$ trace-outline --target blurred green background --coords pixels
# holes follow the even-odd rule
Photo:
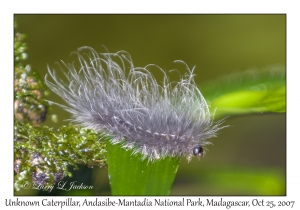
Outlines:
[[[57,68],[54,63],[62,60],[67,63],[72,61],[76,58],[69,54],[82,46],[91,46],[99,52],[113,52],[124,50],[130,53],[136,66],[144,66],[150,63],[156,64],[166,70],[177,69],[182,73],[186,70],[182,65],[174,64],[173,60],[183,60],[191,67],[196,66],[195,75],[195,80],[198,85],[210,80],[232,72],[241,72],[250,68],[261,69],[271,65],[280,64],[286,66],[286,15],[280,15],[112,15],[23,15],[19,14],[14,16],[18,24],[18,31],[27,35],[28,57],[27,62],[44,77],[47,71],[47,65]],[[286,195],[286,114],[255,114],[228,118],[224,124],[231,126],[220,132],[218,137],[213,139],[206,156],[200,160],[195,158],[189,163],[183,159],[181,163],[170,195]],[[110,195],[110,191],[106,168],[98,168],[90,169],[84,166],[70,179],[65,179],[94,186],[93,190],[86,191],[80,190],[67,192],[59,190],[50,193],[34,190],[22,190],[15,195],[27,195],[31,194],[48,195]],[[49,120],[44,124],[56,127],[65,124],[70,115],[54,105],[52,112],[58,114],[59,122],[55,124]],[[62,102],[55,94],[50,94],[49,99],[58,102]]]

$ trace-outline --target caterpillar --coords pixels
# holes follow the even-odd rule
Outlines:
[[[223,121],[213,122],[207,103],[194,82],[194,68],[190,69],[184,61],[175,61],[183,64],[186,68],[186,72],[179,81],[170,82],[166,72],[154,64],[150,64],[144,67],[134,67],[130,54],[125,51],[121,51],[114,53],[97,53],[92,47],[81,47],[76,52],[78,63],[59,65],[65,76],[64,80],[59,78],[54,71],[48,65],[48,72],[45,78],[45,82],[50,89],[61,97],[68,105],[59,105],[72,114],[72,122],[81,126],[109,135],[113,144],[121,143],[125,149],[133,149],[134,153],[141,153],[143,158],[152,161],[167,157],[179,157],[186,156],[189,161],[193,156],[202,157],[204,153],[204,146],[211,143],[206,139],[216,136],[217,131],[223,128],[221,125]],[[155,66],[163,73],[163,80],[159,83],[148,68]],[[52,80],[47,79],[49,74]]]

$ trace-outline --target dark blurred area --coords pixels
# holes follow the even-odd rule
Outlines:
[[[281,15],[175,15],[23,15],[19,14],[14,16],[18,24],[18,31],[27,35],[26,41],[28,48],[28,63],[44,77],[47,72],[47,65],[57,68],[55,62],[64,61],[71,62],[76,58],[69,56],[71,52],[82,46],[90,46],[99,52],[113,52],[124,50],[130,53],[136,66],[145,66],[151,63],[156,64],[166,70],[177,69],[183,73],[185,66],[174,64],[173,60],[183,60],[191,68],[196,65],[195,75],[196,84],[233,72],[243,71],[250,68],[263,68],[270,65],[281,64],[286,65],[286,15]],[[227,118],[225,122],[229,127],[221,131],[217,138],[212,139],[213,144],[207,147],[208,151],[206,156],[200,160],[195,158],[189,164],[184,158],[181,162],[171,195],[286,195],[286,114],[256,114]],[[94,186],[93,190],[86,191],[66,192],[57,190],[50,193],[34,190],[17,192],[16,195],[32,195],[36,194],[45,195],[110,195],[110,191],[106,168],[98,168],[90,169],[83,166],[80,171],[75,171],[72,180]],[[57,106],[53,106],[52,112],[58,115],[59,122],[55,124],[48,118],[46,125],[58,127],[66,122],[70,115]],[[52,92],[48,99],[61,103],[62,101]]]

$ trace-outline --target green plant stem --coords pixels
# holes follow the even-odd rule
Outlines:
[[[139,154],[132,155],[132,150],[125,150],[121,144],[113,144],[109,141],[107,141],[107,155],[108,169],[110,184],[112,192],[112,195],[169,195],[172,185],[174,181],[180,160],[180,158],[166,158],[158,160],[151,162],[147,160],[149,159],[142,160],[142,156]]]

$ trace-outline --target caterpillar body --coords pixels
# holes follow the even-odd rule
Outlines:
[[[66,80],[59,79],[54,71],[47,67],[52,80],[48,80],[46,75],[45,81],[49,88],[61,97],[66,102],[67,106],[59,105],[72,114],[74,123],[106,134],[112,137],[111,143],[122,143],[123,147],[133,149],[134,153],[141,153],[143,158],[147,158],[151,161],[166,157],[185,156],[190,160],[192,156],[202,157],[204,153],[203,147],[211,142],[206,139],[216,136],[216,132],[221,129],[221,121],[213,122],[206,102],[194,81],[194,68],[190,69],[183,61],[177,61],[185,65],[187,71],[180,81],[170,82],[166,72],[156,66],[163,74],[163,81],[159,84],[149,69],[153,64],[142,67],[134,67],[130,55],[123,50],[116,53],[98,53],[90,47],[82,47],[75,52],[78,57],[79,67],[74,64],[63,64],[62,71],[66,70],[65,74]]]

